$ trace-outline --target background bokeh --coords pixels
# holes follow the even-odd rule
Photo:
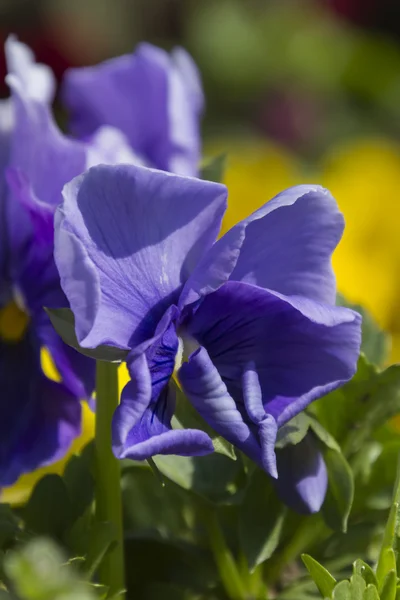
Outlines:
[[[391,360],[400,360],[400,205],[400,0],[0,0],[0,39],[3,43],[11,31],[32,47],[38,59],[50,65],[60,81],[66,68],[100,61],[132,50],[139,41],[145,40],[167,48],[180,44],[190,51],[201,70],[206,96],[206,110],[203,122],[205,156],[227,153],[228,168],[226,178],[230,196],[230,206],[224,225],[225,229],[284,188],[300,182],[321,183],[332,191],[345,215],[347,226],[343,242],[334,257],[339,289],[350,301],[363,303],[393,336]],[[0,56],[0,96],[6,96],[4,56]],[[62,124],[65,117],[56,101],[56,112]]]

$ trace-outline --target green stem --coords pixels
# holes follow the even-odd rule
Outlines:
[[[99,568],[99,582],[109,588],[109,595],[111,596],[125,589],[124,574],[124,558],[122,512],[121,490],[120,483],[120,466],[119,462],[112,453],[111,428],[112,416],[119,403],[118,378],[118,364],[102,361],[97,361],[96,380],[96,421],[95,438],[96,460],[96,518],[98,522],[108,522],[114,525],[118,542],[114,546],[105,556]]]
[[[248,562],[246,557],[241,550],[237,560],[240,576],[251,598],[255,600],[268,600],[267,590],[263,580],[263,574],[262,565],[259,565],[250,573]]]
[[[289,565],[314,543],[323,540],[328,530],[321,518],[319,514],[306,517],[303,517],[298,527],[292,535],[289,542],[283,548],[280,553],[274,555],[270,560],[265,563],[264,576],[268,584],[272,585],[276,583],[285,567]]]
[[[246,600],[247,594],[233,557],[225,541],[215,510],[211,508],[205,508],[204,512],[205,522],[207,528],[210,544],[222,583],[230,600]]]

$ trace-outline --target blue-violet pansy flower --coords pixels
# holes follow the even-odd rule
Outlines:
[[[326,468],[315,444],[308,436],[299,448],[307,460],[301,464],[285,452],[275,454],[277,430],[315,400],[346,382],[355,372],[360,346],[360,316],[351,310],[335,306],[335,281],[330,258],[343,232],[344,220],[331,193],[317,185],[302,185],[285,190],[218,239],[227,200],[226,186],[138,166],[96,166],[66,185],[63,204],[57,209],[55,221],[55,256],[63,288],[75,316],[76,333],[81,347],[92,348],[104,344],[129,351],[127,363],[131,379],[124,389],[113,422],[113,450],[119,458],[145,459],[157,454],[203,455],[213,451],[212,441],[204,431],[171,428],[175,404],[174,387],[170,381],[174,371],[187,398],[213,429],[249,456],[273,478],[279,478],[278,492],[301,510],[318,511],[326,490]]]

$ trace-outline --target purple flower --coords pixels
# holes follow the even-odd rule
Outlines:
[[[68,302],[61,288],[59,275],[54,262],[54,211],[62,198],[61,193],[64,184],[93,164],[102,160],[106,146],[109,161],[122,155],[129,158],[132,154],[120,134],[108,128],[100,130],[90,144],[74,141],[63,136],[54,123],[49,106],[54,90],[53,76],[46,66],[35,64],[31,50],[10,36],[5,47],[9,73],[7,79],[12,95],[0,108],[0,167],[5,176],[0,181],[0,386],[2,390],[0,433],[0,486],[11,484],[23,473],[52,462],[63,455],[81,428],[81,399],[90,398],[94,387],[94,363],[63,343],[53,329],[43,307],[68,307]],[[44,347],[48,350],[61,377],[60,383],[47,378],[41,367],[41,351]]]
[[[116,58],[94,67],[71,69],[66,73],[63,90],[63,99],[71,114],[71,128],[74,134],[82,138],[91,135],[102,125],[111,125],[123,132],[127,137],[132,148],[144,164],[160,169],[186,175],[197,175],[200,156],[200,142],[199,121],[204,102],[200,79],[197,69],[189,55],[181,48],[174,49],[170,57],[165,51],[144,43],[139,45],[135,53]]]
[[[48,104],[53,100],[55,89],[55,79],[50,69],[45,65],[35,63],[34,55],[28,47],[18,41],[14,36],[10,36],[5,45],[6,58],[9,70],[19,80],[25,91],[27,97],[39,103]],[[0,100],[0,205],[2,209],[0,216],[0,304],[5,295],[5,287],[4,282],[6,275],[6,239],[4,211],[4,198],[7,192],[4,174],[9,161],[11,136],[15,118],[11,99]]]
[[[113,423],[113,450],[118,457],[142,460],[155,454],[202,455],[214,450],[210,437],[203,431],[170,428],[175,405],[174,388],[169,382],[174,370],[188,399],[213,429],[249,456],[271,476],[280,478],[280,493],[299,497],[299,504],[318,511],[326,489],[326,471],[310,459],[297,479],[285,456],[276,458],[274,447],[278,429],[317,398],[338,387],[354,375],[360,344],[360,315],[350,310],[334,306],[335,281],[331,266],[331,255],[343,232],[343,219],[330,192],[318,186],[298,186],[284,191],[216,241],[228,198],[225,186],[135,166],[95,167],[73,181],[64,188],[64,203],[56,212],[55,256],[63,288],[75,316],[76,335],[82,347],[93,348],[103,344],[130,351],[127,360],[131,380],[124,389]],[[310,500],[309,487],[320,483],[319,497]]]

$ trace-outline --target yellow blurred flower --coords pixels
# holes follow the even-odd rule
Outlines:
[[[361,303],[369,309],[381,326],[394,334],[393,357],[399,357],[400,315],[398,309],[400,286],[398,278],[400,263],[400,147],[388,140],[380,139],[355,140],[338,148],[325,159],[322,166],[321,182],[333,192],[346,218],[346,227],[343,239],[335,253],[333,262],[337,276],[339,288],[348,299]]]
[[[210,156],[223,152],[227,152],[227,169],[224,182],[229,189],[228,207],[223,224],[223,231],[226,231],[239,221],[248,215],[285,188],[303,182],[304,176],[296,159],[286,151],[276,145],[243,140],[239,141],[230,141],[211,146],[208,152]]]

